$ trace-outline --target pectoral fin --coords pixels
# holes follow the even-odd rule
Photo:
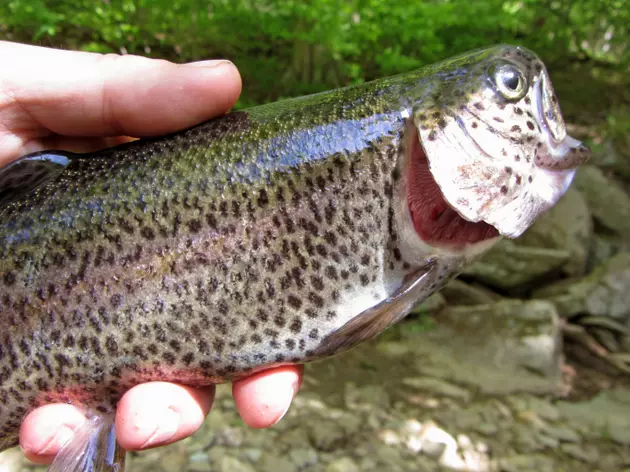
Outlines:
[[[373,307],[366,310],[353,318],[337,330],[325,337],[315,352],[315,357],[322,358],[344,351],[376,336],[405,317],[416,304],[430,295],[433,291],[429,288],[433,275],[434,269],[431,265],[421,269],[407,277],[399,289],[392,295]]]
[[[29,154],[16,160],[0,170],[0,209],[9,204],[19,197],[35,191],[56,178],[63,172],[71,160],[71,154],[67,153],[52,151],[46,151]]]

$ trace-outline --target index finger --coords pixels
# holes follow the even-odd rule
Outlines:
[[[225,112],[233,106],[241,91],[241,79],[236,67],[228,61],[208,61],[179,65],[166,61],[130,55],[100,54],[52,49],[0,41],[0,57],[5,64],[12,64],[0,72],[0,112],[14,105],[40,126],[60,135],[73,136],[111,136],[124,135],[138,137],[158,135],[183,129]],[[20,116],[19,123],[11,123],[12,113],[3,119],[5,128],[24,125],[25,118]]]

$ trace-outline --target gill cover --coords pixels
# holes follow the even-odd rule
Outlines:
[[[494,226],[503,236],[516,237],[525,231],[539,214],[552,206],[566,191],[578,166],[589,157],[589,150],[578,141],[566,135],[565,125],[545,67],[535,54],[525,49],[509,46],[498,46],[462,56],[450,63],[451,70],[437,85],[431,99],[414,109],[413,118],[433,176],[447,201],[462,217],[471,222],[484,222]]]

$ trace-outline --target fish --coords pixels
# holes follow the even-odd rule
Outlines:
[[[22,418],[33,408],[51,402],[75,403],[89,411],[87,422],[61,450],[49,470],[123,470],[125,452],[116,441],[112,414],[122,394],[138,383],[161,380],[196,386],[228,382],[270,367],[326,359],[375,337],[405,317],[414,306],[438,290],[503,237],[517,238],[566,192],[579,165],[589,159],[590,149],[568,134],[547,69],[535,53],[520,46],[498,45],[472,51],[413,71],[362,84],[235,111],[180,132],[156,138],[139,140],[83,155],[54,149],[25,155],[0,171],[0,354],[0,451],[16,445]]]

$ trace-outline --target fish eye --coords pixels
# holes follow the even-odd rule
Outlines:
[[[501,63],[494,66],[492,72],[493,80],[498,90],[503,96],[506,99],[510,101],[520,100],[526,94],[527,88],[527,81],[522,71],[513,64],[505,63]]]

